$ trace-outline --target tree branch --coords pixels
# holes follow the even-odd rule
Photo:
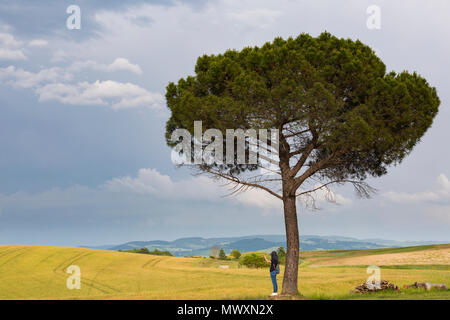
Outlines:
[[[327,157],[310,166],[302,175],[294,179],[294,190],[297,190],[300,185],[308,178],[314,174],[318,171],[322,169],[332,160],[339,155],[344,153],[345,151],[343,148],[342,150],[336,151]]]
[[[347,183],[351,183],[355,188],[360,196],[365,197],[369,197],[371,193],[373,193],[377,190],[366,183],[362,181],[350,180],[344,179],[342,180],[336,180],[330,181],[320,186],[313,189],[296,194],[296,197],[307,194],[312,193],[326,187],[331,184],[337,183],[340,184]]]
[[[296,164],[292,169],[290,175],[291,177],[295,177],[299,171],[305,163],[309,156],[316,146],[318,139],[318,135],[316,131],[315,130],[311,130],[313,136],[311,141],[306,148],[302,153],[302,155]],[[296,153],[292,153],[292,155],[290,153],[290,157],[295,154]]]
[[[207,172],[213,175],[218,176],[222,178],[235,183],[241,186],[237,192],[242,191],[242,186],[250,187],[254,188],[258,188],[263,190],[280,199],[281,200],[283,200],[282,196],[266,187],[263,186],[255,183],[252,183],[240,180],[240,179],[234,176],[225,174],[211,169],[206,169],[206,173]]]

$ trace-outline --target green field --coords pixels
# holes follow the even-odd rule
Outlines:
[[[264,299],[273,291],[267,269],[251,269],[239,266],[237,261],[223,261],[207,258],[184,258],[66,247],[8,245],[0,247],[0,299]],[[400,287],[415,282],[445,283],[450,286],[450,266],[447,261],[450,251],[450,245],[440,245],[396,249],[302,252],[299,273],[299,286],[301,294],[311,299],[450,299],[450,291],[427,291],[416,289],[403,290],[399,293],[380,293],[363,296],[348,293],[353,288],[367,280],[365,260],[378,258],[385,262],[385,266],[381,265],[381,278],[394,283]],[[81,290],[69,290],[66,286],[66,280],[70,275],[65,272],[68,265],[78,265],[81,270]],[[277,282],[281,288],[283,267]],[[399,260],[406,262],[402,264],[395,263]],[[229,265],[228,269],[219,266]]]

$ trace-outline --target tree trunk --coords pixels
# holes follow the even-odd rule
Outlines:
[[[282,290],[282,294],[293,295],[298,295],[298,272],[299,250],[299,237],[297,216],[296,207],[296,197],[291,195],[285,195],[283,198],[285,222],[287,245],[286,260],[284,276]]]

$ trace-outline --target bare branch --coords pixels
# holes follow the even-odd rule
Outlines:
[[[232,182],[236,184],[237,185],[235,186],[240,185],[236,192],[233,192],[233,194],[240,192],[249,188],[249,187],[254,188],[258,188],[265,191],[281,200],[283,199],[282,196],[266,187],[258,184],[257,183],[253,183],[241,180],[235,176],[234,176],[217,171],[210,169],[205,169],[206,171],[207,172],[211,174]]]
[[[294,186],[294,190],[297,190],[300,185],[308,178],[314,174],[318,171],[322,169],[331,161],[338,156],[346,152],[343,148],[342,150],[336,151],[327,157],[310,166],[302,175],[296,178],[295,179]]]
[[[370,198],[371,194],[376,193],[377,190],[365,182],[356,180],[349,180],[343,179],[345,180],[333,180],[313,189],[296,194],[296,197],[303,195],[312,193],[319,190],[323,188],[327,188],[328,185],[335,184],[351,183],[353,185],[358,196],[366,198]]]
[[[284,134],[285,138],[289,138],[297,136],[305,133],[310,131],[309,127],[308,129],[300,131],[301,132],[294,132],[289,129],[285,129],[291,133],[292,134],[285,135]]]
[[[304,164],[316,146],[316,144],[318,140],[318,135],[316,131],[315,130],[311,130],[313,136],[310,142],[305,149],[301,151],[302,155],[294,167],[292,168],[290,176],[295,177]],[[297,154],[297,152],[292,152],[289,157],[293,157],[292,156]]]

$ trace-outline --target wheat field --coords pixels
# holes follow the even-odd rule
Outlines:
[[[61,247],[14,245],[2,245],[0,249],[0,299],[195,299],[265,299],[272,290],[268,269],[252,269],[239,266],[237,261],[232,260],[222,261],[214,259],[197,257],[172,257],[69,247]],[[450,292],[426,291],[415,289],[403,290],[399,293],[380,293],[363,296],[348,293],[352,288],[362,283],[367,279],[366,266],[374,261],[374,257],[381,258],[381,278],[401,286],[415,282],[450,283],[450,267],[446,260],[450,250],[450,245],[395,249],[367,250],[302,252],[299,270],[299,287],[301,294],[311,299],[450,299]],[[66,271],[69,265],[78,265],[81,271],[81,288],[69,290],[66,284],[69,275]],[[420,255],[431,255],[434,259],[432,264],[422,263]],[[277,281],[281,288],[283,267]],[[390,261],[389,254],[395,255]]]

